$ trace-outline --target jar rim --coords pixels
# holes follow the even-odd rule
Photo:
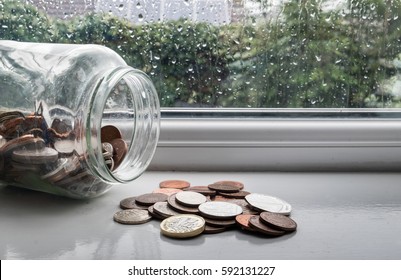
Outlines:
[[[132,181],[141,175],[149,165],[156,149],[159,136],[160,118],[160,107],[157,93],[149,77],[143,72],[129,66],[123,66],[110,70],[103,74],[98,83],[91,93],[89,108],[89,112],[86,117],[85,136],[87,149],[87,161],[89,169],[103,180],[109,183],[124,183]],[[105,121],[105,114],[107,103],[115,88],[123,81],[125,83],[130,94],[128,97],[129,105],[126,114],[117,114],[114,116],[126,116],[129,120],[125,119],[125,129],[132,132],[125,133],[124,136],[127,146],[127,151],[121,163],[116,169],[112,170],[107,166],[103,156],[101,136],[101,131],[102,125]],[[124,126],[124,121],[119,119],[114,119],[116,127]]]

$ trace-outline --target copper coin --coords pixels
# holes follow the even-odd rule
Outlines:
[[[148,193],[136,197],[136,199],[135,199],[138,204],[149,206],[154,204],[157,202],[166,201],[168,197],[166,194],[156,193]]]
[[[160,182],[159,187],[162,188],[167,188],[184,189],[190,187],[190,183],[186,181],[182,180],[168,180]]]
[[[113,217],[114,221],[124,224],[140,224],[145,223],[151,220],[152,217],[147,210],[133,209],[130,209],[126,210],[122,210],[115,213]]]
[[[219,181],[214,183],[214,184],[227,185],[238,187],[241,191],[244,187],[244,184],[240,182],[236,181],[233,181],[225,180],[223,181]]]
[[[218,220],[204,217],[204,219],[207,225],[218,227],[230,227],[236,224],[235,219],[223,220]]]
[[[297,223],[292,219],[288,217],[281,214],[266,212],[262,212],[261,214],[260,212],[260,217],[261,221],[268,225],[281,230],[288,231],[295,231],[297,227]]]
[[[154,210],[154,205],[150,206],[149,205],[148,210],[149,214],[153,217],[160,220],[165,220],[163,219],[167,218],[160,215],[156,212]]]
[[[119,138],[118,138],[110,141],[110,143],[113,147],[114,154],[113,155],[114,165],[114,169],[118,168],[119,164],[120,165],[124,158],[128,150],[128,148],[126,143],[123,139]]]
[[[227,227],[221,227],[211,226],[206,224],[204,229],[203,233],[208,234],[214,234],[223,232],[227,230]]]
[[[41,138],[37,138],[32,135],[27,134],[29,135],[24,135],[20,137],[10,140],[5,144],[1,147],[1,152],[5,154],[7,154],[11,153],[15,150],[20,149],[30,149],[28,150],[40,149],[45,147],[45,143],[43,139]]]
[[[232,185],[228,185],[213,183],[215,184],[208,185],[208,188],[215,191],[219,192],[232,193],[239,192],[240,188],[237,186]]]
[[[153,193],[163,193],[169,196],[178,192],[179,192],[183,191],[179,189],[165,188],[160,188],[153,190]]]
[[[185,191],[191,191],[200,193],[207,196],[214,196],[216,195],[216,191],[210,189],[206,186],[191,186],[193,187],[186,188]]]
[[[140,210],[148,209],[149,206],[141,205],[136,203],[136,197],[128,197],[130,198],[126,198],[120,201],[120,208],[125,209],[142,209]]]
[[[273,228],[268,226],[262,222],[261,221],[259,217],[260,216],[254,216],[249,219],[249,226],[253,229],[261,233],[272,236],[280,236],[285,234],[285,231],[279,230]]]
[[[228,202],[234,199],[232,198],[225,197],[219,194],[215,196],[214,196],[212,200],[215,201],[224,201]]]
[[[237,192],[231,193],[223,192],[219,192],[219,194],[225,197],[229,198],[240,199],[244,199],[246,195],[250,194],[250,192],[244,191],[242,190]]]
[[[206,202],[200,205],[199,206],[198,208],[201,215],[207,218],[216,219],[228,220],[229,219],[234,219],[236,215],[242,214],[242,208],[239,206],[231,203],[219,201],[212,201],[210,202]]]
[[[169,206],[175,210],[182,213],[193,214],[198,214],[199,212],[198,208],[196,207],[189,207],[181,205],[180,204],[176,202],[176,194],[173,194],[169,196],[167,200]]]
[[[119,129],[116,127],[112,125],[106,125],[101,128],[101,142],[106,142],[111,143],[112,140],[117,139],[121,139],[122,137],[122,135]]]
[[[169,207],[167,202],[156,202],[153,206],[153,208],[154,212],[163,217],[166,218],[180,214],[180,213]]]
[[[44,147],[44,148],[37,150],[31,150],[23,149],[15,150],[12,155],[12,159],[17,162],[21,163],[38,164],[42,164],[51,163],[57,161],[59,155],[57,151],[53,149],[48,147]]]
[[[184,191],[176,194],[176,200],[179,204],[190,207],[196,207],[203,203],[207,201],[206,197],[202,194],[195,192],[188,191]]]
[[[243,229],[245,230],[254,231],[249,225],[249,221],[251,217],[257,217],[257,215],[246,214],[242,214],[237,216],[236,216],[235,220],[238,225]]]

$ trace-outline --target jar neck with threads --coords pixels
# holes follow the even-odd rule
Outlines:
[[[99,79],[87,101],[88,113],[83,116],[84,150],[86,150],[86,161],[90,171],[108,183],[123,183],[131,181],[140,176],[148,166],[155,151],[159,135],[160,111],[157,93],[152,83],[146,74],[129,66],[123,66],[108,71]],[[117,128],[122,138],[115,141],[113,152],[115,159],[106,158],[103,146],[104,141],[101,130],[106,127]],[[116,160],[119,166],[113,166]]]

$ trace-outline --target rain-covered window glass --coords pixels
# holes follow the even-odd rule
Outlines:
[[[298,108],[385,108],[401,107],[401,0],[26,0],[0,1],[0,38],[27,41],[87,44],[92,43],[108,46],[118,52],[129,65],[144,71],[152,78],[160,97],[161,106],[168,107]]]

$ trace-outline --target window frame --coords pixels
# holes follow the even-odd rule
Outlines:
[[[205,171],[401,171],[401,110],[397,109],[227,109],[161,108],[161,132],[155,155],[150,166],[150,170]]]

